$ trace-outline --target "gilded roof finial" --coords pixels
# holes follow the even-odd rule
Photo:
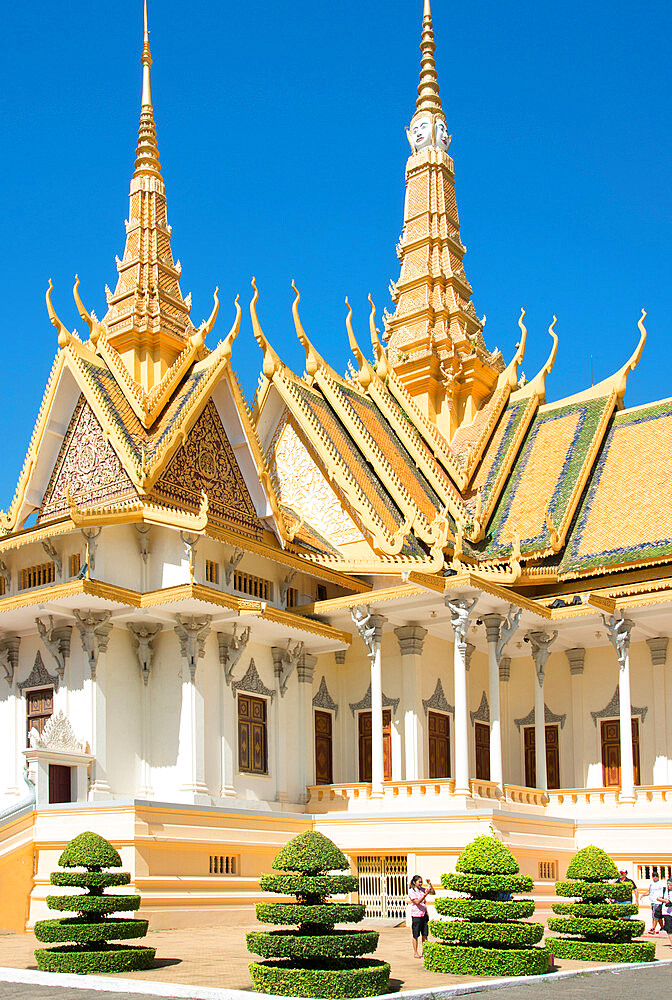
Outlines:
[[[420,81],[418,87],[418,96],[416,102],[416,111],[442,112],[442,106],[439,91],[438,78],[434,56],[435,46],[430,0],[424,0],[424,7],[421,46],[421,64]]]
[[[346,295],[345,302],[348,312],[346,316],[346,326],[350,347],[357,361],[359,368],[357,375],[357,379],[362,388],[366,390],[370,384],[374,376],[373,372],[368,362],[361,351],[355,337],[352,325],[352,308]]]
[[[149,39],[147,0],[144,0],[144,36],[141,60],[143,72],[141,111],[135,166],[134,177],[149,174],[161,177],[161,172],[153,111],[150,70],[152,62]]]
[[[326,367],[324,361],[320,355],[316,350],[304,330],[300,317],[298,308],[301,297],[293,279],[291,284],[295,294],[295,298],[292,308],[292,312],[297,336],[306,353],[306,374],[311,380],[321,367]]]

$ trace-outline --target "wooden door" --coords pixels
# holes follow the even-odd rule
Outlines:
[[[603,772],[603,783],[605,787],[619,787],[621,782],[620,733],[620,720],[606,720],[601,723],[601,749]],[[640,784],[639,724],[637,719],[631,719],[634,774],[634,781],[636,785]]]
[[[428,716],[429,762],[429,775],[430,779],[450,778],[450,720],[448,715],[429,711]]]
[[[238,694],[238,764],[239,770],[255,774],[268,774],[266,700],[252,696]]]
[[[29,745],[30,729],[35,728],[41,735],[48,720],[53,712],[53,688],[49,687],[26,692],[26,745]]]
[[[359,781],[369,783],[372,779],[372,728],[371,711],[359,713],[358,729],[359,733]],[[391,757],[391,713],[390,709],[383,709],[383,746],[384,780],[388,781],[392,778]]]
[[[546,749],[547,788],[552,789],[560,788],[559,759],[559,725],[546,725],[545,729]],[[535,727],[524,727],[524,749],[525,783],[527,787],[536,788],[536,760]]]
[[[476,778],[480,780],[490,780],[490,727],[487,723],[475,722],[475,752]]]
[[[314,715],[315,739],[315,758],[316,784],[332,784],[333,778],[332,726],[333,722],[331,713],[316,710]]]
[[[71,768],[68,766],[49,764],[49,803],[68,803],[72,801],[72,781]]]

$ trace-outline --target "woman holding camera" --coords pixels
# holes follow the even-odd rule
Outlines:
[[[428,896],[435,895],[435,891],[430,880],[427,880],[427,886],[423,886],[422,876],[416,875],[410,880],[408,899],[411,905],[412,940],[414,958],[419,959],[423,957],[418,952],[418,941],[421,936],[423,945],[427,939],[429,931],[429,920],[427,908],[425,901]]]

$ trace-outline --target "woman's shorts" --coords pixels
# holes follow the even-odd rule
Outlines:
[[[666,912],[663,916],[664,929],[668,934],[672,934],[672,914]]]
[[[427,937],[429,932],[429,918],[426,913],[424,916],[412,917],[412,934],[413,938],[423,937]]]

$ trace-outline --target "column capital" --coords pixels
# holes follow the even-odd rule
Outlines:
[[[411,624],[395,628],[394,631],[399,643],[401,655],[422,655],[424,640],[427,634],[427,630],[419,625]]]
[[[669,641],[669,637],[656,637],[645,640],[650,650],[651,660],[653,666],[665,666],[667,659],[667,652]]]
[[[0,664],[4,668],[6,679],[11,690],[17,676],[18,660],[20,640],[20,636],[16,635],[6,635],[0,642]]]
[[[339,665],[343,665],[345,662],[346,654],[347,650],[343,649],[344,650],[336,650],[334,654],[335,662]]]
[[[501,625],[504,619],[502,615],[498,613],[490,613],[480,615],[486,630],[486,636],[488,643],[497,643],[499,640]]]
[[[580,675],[584,673],[585,647],[574,647],[569,649],[565,650],[565,654],[569,662],[571,675]]]
[[[511,657],[506,656],[501,658],[499,665],[499,678],[501,682],[508,682],[510,679],[511,661]]]
[[[304,651],[299,658],[297,669],[297,674],[299,683],[312,684],[313,680],[315,667],[317,662],[317,656]]]

